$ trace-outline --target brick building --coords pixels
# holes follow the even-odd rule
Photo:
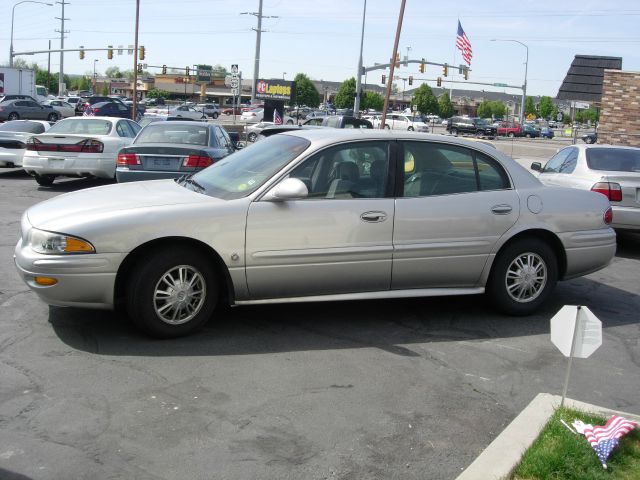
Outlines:
[[[604,70],[601,110],[598,132],[598,142],[602,143],[640,147],[640,72],[633,72],[618,70]]]

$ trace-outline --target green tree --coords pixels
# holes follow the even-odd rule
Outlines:
[[[58,88],[58,74],[49,73],[45,70],[38,70],[36,74],[36,84],[46,86],[50,92],[57,92]]]
[[[490,102],[491,106],[492,116],[492,118],[505,118],[507,111],[506,105],[502,101],[496,100]]]
[[[590,121],[593,123],[599,120],[599,111],[593,107],[588,108],[588,109],[583,111],[583,121]]]
[[[110,94],[109,87],[105,84],[106,85],[102,85],[102,86],[100,89],[100,94],[104,96],[106,96]]]
[[[477,115],[482,118],[491,118],[493,115],[493,111],[492,109],[491,102],[487,101],[482,101],[479,105],[477,111]]]
[[[341,85],[336,95],[334,104],[338,108],[353,108],[354,102],[354,97],[356,90],[356,82],[354,76],[352,78],[345,80]]]
[[[112,67],[108,67],[105,71],[105,76],[109,77],[110,78],[122,78],[124,77],[124,73],[116,66],[110,66]]]
[[[554,108],[554,106],[549,96],[543,96],[540,98],[539,109],[540,117],[545,119],[549,119],[552,115]]]
[[[150,98],[162,98],[167,99],[170,97],[170,93],[168,91],[157,89],[152,89],[147,92],[147,97]]]
[[[425,115],[435,114],[436,116],[439,112],[439,106],[438,101],[433,92],[430,86],[424,83],[416,90],[412,99],[411,106],[416,105],[418,110]]]
[[[223,78],[227,76],[229,73],[225,67],[219,64],[217,64],[212,67],[212,73],[213,77],[219,77]]]
[[[455,111],[448,92],[446,92],[441,95],[438,103],[439,107],[439,115],[443,118],[449,118],[454,115]]]
[[[528,114],[536,115],[536,117],[538,113],[537,111],[532,97],[527,96],[525,102],[525,115],[530,115]]]
[[[381,111],[384,106],[384,97],[380,94],[376,92],[369,91],[365,91],[362,99],[361,100],[361,109],[365,110],[368,109],[373,109],[377,111]]]
[[[319,106],[320,102],[320,95],[314,84],[309,78],[308,76],[303,73],[298,73],[295,77],[294,81],[295,83],[295,105],[299,106],[304,105],[315,108]]]

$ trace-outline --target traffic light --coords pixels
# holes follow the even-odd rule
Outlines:
[[[79,57],[81,60],[85,58],[85,54],[84,47],[82,46],[80,46]]]
[[[419,66],[419,71],[422,73],[426,72],[425,71],[425,63],[421,63]]]
[[[168,66],[164,65],[162,67],[162,74],[165,75],[166,75],[167,71],[167,67]]]
[[[409,76],[408,79],[408,83],[410,86],[413,85],[413,76]]]
[[[440,87],[441,87],[442,83],[442,79],[441,77],[437,77],[437,86]]]
[[[187,78],[188,77],[190,76],[190,68],[188,65],[185,70]]]
[[[137,67],[137,71],[138,73],[142,73],[143,72],[143,68],[142,63],[138,63]]]
[[[468,68],[464,68],[464,80],[468,80],[468,72],[469,72]]]
[[[113,59],[113,47],[110,45],[109,44],[107,55],[109,60]]]
[[[444,64],[443,67],[443,76],[447,77],[448,75],[448,68],[449,68],[448,64]]]
[[[144,60],[145,58],[145,48],[144,46],[140,46],[139,51],[139,58],[140,60]]]
[[[386,82],[386,75],[382,75],[381,82],[383,84],[387,83]]]
[[[396,53],[396,56],[395,67],[398,68],[400,67],[400,53]]]

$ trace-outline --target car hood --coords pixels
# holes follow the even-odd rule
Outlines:
[[[179,185],[174,180],[157,180],[128,183],[98,187],[65,194],[35,205],[27,211],[27,217],[32,226],[45,230],[62,231],[69,225],[100,219],[107,221],[119,215],[127,215],[142,209],[150,209],[163,206],[207,202],[224,202],[221,200],[200,194]]]

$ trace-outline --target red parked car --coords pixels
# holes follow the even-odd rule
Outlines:
[[[240,107],[237,107],[233,108],[226,108],[222,110],[222,114],[227,115],[231,115],[235,113],[236,115],[241,115],[242,111],[242,108]]]
[[[497,132],[499,136],[517,137],[522,136],[522,132],[520,124],[516,123],[501,122],[498,127]]]

